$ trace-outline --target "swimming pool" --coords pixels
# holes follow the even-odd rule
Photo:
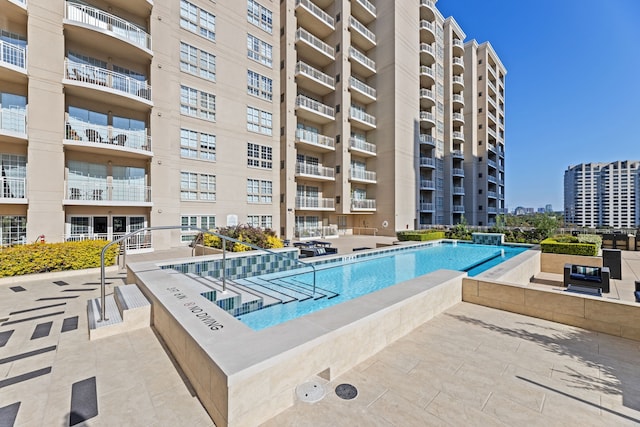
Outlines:
[[[474,276],[528,249],[522,246],[499,246],[452,242],[441,242],[424,246],[402,248],[391,253],[384,251],[367,257],[340,257],[333,261],[323,262],[317,265],[316,282],[316,291],[327,296],[320,298],[275,305],[242,315],[237,318],[254,330],[260,330],[384,288],[441,269],[466,271],[470,276]],[[313,283],[312,273],[295,274],[293,271],[283,273],[273,274],[261,277],[265,280],[276,281],[284,285],[298,286]]]

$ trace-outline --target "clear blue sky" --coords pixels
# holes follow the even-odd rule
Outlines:
[[[476,39],[480,43],[489,41],[507,69],[505,89],[506,127],[505,191],[507,208],[511,211],[517,206],[540,208],[550,202],[555,210],[563,210],[563,174],[568,166],[588,162],[605,162],[619,160],[640,160],[640,15],[640,0],[439,0],[436,5],[445,18],[452,15],[466,34],[466,40]]]

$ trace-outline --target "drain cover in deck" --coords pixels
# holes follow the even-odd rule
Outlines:
[[[324,397],[326,392],[324,386],[320,382],[316,381],[311,381],[299,385],[296,389],[296,394],[299,400],[309,403],[313,403],[319,401]]]
[[[335,391],[338,396],[343,399],[348,400],[354,399],[357,396],[358,392],[355,386],[354,386],[350,384],[341,384],[336,387]]]

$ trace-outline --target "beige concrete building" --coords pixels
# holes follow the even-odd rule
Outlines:
[[[0,195],[0,232],[3,244],[35,241],[42,234],[48,242],[104,237],[112,239],[145,226],[188,225],[207,228],[245,223],[272,228],[285,239],[368,233],[394,235],[395,230],[461,222],[489,225],[504,206],[504,68],[488,43],[464,42],[465,34],[452,17],[445,20],[432,0],[410,0],[374,3],[368,0],[306,0],[213,2],[208,0],[92,0],[0,0],[0,149],[3,191]],[[193,233],[170,231],[141,236],[130,243],[131,249],[144,250],[187,244]]]

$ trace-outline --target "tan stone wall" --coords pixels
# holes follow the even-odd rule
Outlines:
[[[540,271],[549,273],[562,274],[564,273],[564,266],[566,263],[596,267],[602,267],[603,265],[602,258],[595,256],[585,256],[571,255],[557,254],[541,253],[541,260]]]
[[[463,281],[463,301],[557,322],[634,340],[640,341],[640,326],[638,322],[640,315],[640,305],[619,301],[607,300],[596,297],[577,295],[553,291],[533,289],[524,286],[505,283],[484,281],[466,277]]]

